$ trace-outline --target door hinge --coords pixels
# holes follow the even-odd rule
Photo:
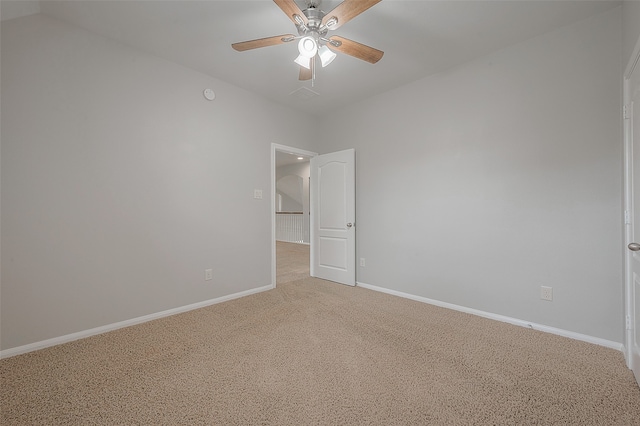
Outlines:
[[[627,330],[631,330],[632,329],[631,324],[631,317],[632,316],[628,315],[626,317],[626,328]]]
[[[629,109],[627,105],[623,105],[623,119],[628,119],[630,118],[629,113]]]
[[[631,224],[631,220],[630,213],[628,210],[625,210],[624,213],[624,223],[627,224]]]

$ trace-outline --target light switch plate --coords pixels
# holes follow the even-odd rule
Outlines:
[[[548,286],[541,286],[541,299],[543,300],[552,301],[553,299],[553,288]]]

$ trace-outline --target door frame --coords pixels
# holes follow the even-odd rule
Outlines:
[[[271,217],[271,287],[276,289],[276,204],[275,200],[276,188],[276,152],[282,152],[290,154],[299,155],[311,158],[317,156],[318,153],[280,144],[272,143],[271,146],[271,189],[270,193]]]
[[[634,208],[640,208],[633,205],[633,149],[631,137],[631,123],[624,115],[623,120],[624,170],[624,216],[623,220],[625,244],[623,248],[624,252],[624,276],[625,286],[624,317],[623,322],[625,341],[623,353],[628,367],[633,369],[632,342],[632,326],[627,323],[632,320],[633,298],[632,252],[626,246],[633,241],[633,226],[640,226],[632,223]],[[623,75],[623,111],[629,111],[631,97],[629,80],[636,67],[640,65],[640,37],[636,43],[633,53]]]

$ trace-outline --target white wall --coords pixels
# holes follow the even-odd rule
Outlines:
[[[40,0],[22,0],[12,1],[2,0],[0,3],[0,16],[2,20],[7,20],[30,15],[33,14],[40,13]]]
[[[299,136],[310,123],[305,117],[228,84],[39,14],[2,23],[1,70],[2,208],[1,345],[3,350],[271,284],[270,143],[299,146]],[[218,93],[215,102],[205,100],[201,91],[209,86]],[[204,281],[204,268],[213,268],[214,281]],[[263,200],[252,199],[254,188],[264,190]]]
[[[303,208],[303,181],[302,177],[293,175],[287,175],[280,178],[276,181],[276,191],[282,198],[282,209],[277,211],[294,212],[301,212]]]
[[[357,188],[358,257],[366,257],[366,268],[359,267],[356,279],[360,282],[622,343],[623,311],[621,192],[622,185],[621,114],[621,10],[617,9],[495,53],[455,69],[413,83],[332,113],[322,121],[340,138],[322,140],[314,149],[322,153],[348,148],[356,148]],[[554,302],[540,301],[540,285],[553,286]]]
[[[637,42],[640,37],[640,1],[636,0],[629,1],[624,1],[622,5],[623,27],[623,66],[625,68],[630,59]]]

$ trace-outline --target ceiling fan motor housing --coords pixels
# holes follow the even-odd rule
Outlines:
[[[315,38],[323,37],[327,34],[328,30],[327,26],[322,27],[322,20],[325,15],[325,13],[319,9],[312,7],[304,10],[303,12],[309,22],[305,25],[296,25],[298,30],[299,35],[307,35],[311,33],[318,36]]]

